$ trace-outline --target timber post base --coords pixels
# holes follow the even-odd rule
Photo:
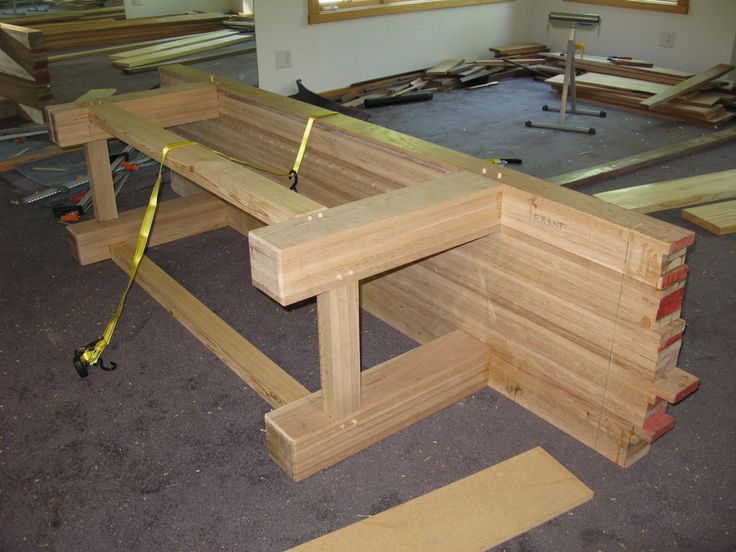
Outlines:
[[[226,226],[248,236],[252,284],[283,306],[317,296],[322,390],[310,393],[146,257],[139,267],[138,283],[275,409],[265,416],[268,450],[275,461],[294,479],[303,479],[488,385],[623,467],[641,458],[655,441],[675,425],[666,408],[697,390],[699,379],[676,367],[685,324],[680,316],[687,270],[685,254],[693,233],[503,167],[490,174],[484,161],[341,115],[316,120],[299,176],[299,193],[292,192],[286,179],[253,171],[224,157],[217,152],[276,168],[292,166],[307,119],[324,110],[177,65],[161,69],[161,89],[48,108],[51,137],[61,146],[84,146],[94,183],[92,191],[102,208],[96,220],[69,227],[73,255],[84,265],[111,259],[126,271],[144,209],[118,213],[103,152],[113,136],[159,160],[164,146],[185,140],[197,143],[172,149],[165,164],[196,193],[160,204],[149,245],[153,246]],[[420,343],[419,347],[370,369],[360,370],[359,312],[362,307]]]

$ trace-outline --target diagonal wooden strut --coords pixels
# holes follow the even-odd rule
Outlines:
[[[144,257],[138,269],[136,281],[142,287],[165,308],[210,350],[273,407],[283,406],[310,394],[304,387],[239,334],[148,258]],[[119,244],[110,248],[113,260],[125,271],[129,270],[134,248],[128,244]]]

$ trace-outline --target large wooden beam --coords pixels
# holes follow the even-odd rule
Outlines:
[[[173,316],[265,400],[274,408],[291,403],[308,395],[308,391],[292,377],[272,361],[221,319],[149,259],[144,257],[138,269],[136,281]],[[111,247],[113,260],[122,268],[128,272],[135,248],[127,243]]]
[[[343,459],[486,386],[488,377],[489,347],[464,333],[457,331],[363,372],[362,407],[345,417],[332,418],[322,410],[322,395],[320,391],[266,414],[266,434],[269,453],[282,468],[296,480],[300,480]]]
[[[95,218],[97,222],[104,222],[118,218],[118,214],[107,140],[103,139],[84,144],[85,158],[88,172],[91,192],[93,197]]]
[[[322,210],[321,205],[278,184],[254,171],[232,162],[200,145],[195,144],[186,147],[171,149],[164,163],[173,170],[183,175],[209,191],[266,223],[271,224]],[[128,112],[113,104],[102,104],[90,108],[89,120],[101,129],[155,159],[161,159],[163,149],[167,146],[183,141],[181,137]]]
[[[161,127],[167,127],[215,118],[219,115],[217,90],[213,85],[205,83],[194,83],[185,85],[120,95],[77,104],[73,103],[56,105],[46,108],[50,135],[57,145],[64,147],[80,145],[95,141],[113,137],[90,121],[90,110],[93,106],[116,105],[144,119],[150,124]]]
[[[159,204],[149,240],[149,246],[159,245],[211,230],[229,226],[228,206],[225,202],[209,194],[199,194],[190,197],[168,200]],[[111,258],[110,247],[122,243],[136,243],[146,206],[122,212],[117,219],[102,223],[93,220],[81,222],[68,227],[72,253],[81,265],[86,265]]]
[[[316,216],[299,219],[252,231],[250,235],[251,269],[255,285],[284,306],[342,285],[368,277],[490,234],[498,229],[500,206],[499,188],[491,181],[469,173],[458,173],[330,209]]]

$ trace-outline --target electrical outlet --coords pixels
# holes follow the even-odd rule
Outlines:
[[[132,5],[137,6],[141,6],[142,4],[142,0],[132,0]]]
[[[276,69],[283,69],[292,67],[292,54],[291,50],[282,50],[275,52],[275,63]]]
[[[659,46],[671,48],[674,47],[675,39],[675,33],[667,31],[660,31]]]

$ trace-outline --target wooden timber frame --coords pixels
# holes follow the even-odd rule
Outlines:
[[[165,164],[173,171],[207,191],[161,203],[149,245],[156,245],[228,225],[248,236],[253,284],[282,305],[317,296],[321,390],[311,393],[215,315],[146,257],[140,266],[137,282],[275,408],[265,416],[268,451],[276,462],[298,481],[489,385],[623,467],[647,453],[651,443],[675,424],[666,408],[698,388],[699,380],[676,366],[684,328],[680,315],[686,275],[685,252],[694,239],[691,232],[524,174],[343,115],[334,115],[316,120],[299,177],[299,194],[289,190],[284,178],[266,176],[229,161],[198,145],[170,150]],[[84,145],[92,179],[97,219],[69,227],[73,253],[82,265],[111,259],[127,270],[143,209],[117,212],[109,173],[106,140],[113,136],[158,159],[165,145],[186,139],[250,161],[288,169],[293,163],[308,116],[324,113],[320,108],[181,66],[161,68],[161,89],[46,108],[51,135],[60,147]],[[361,372],[358,315],[361,306],[419,342],[418,348]]]

